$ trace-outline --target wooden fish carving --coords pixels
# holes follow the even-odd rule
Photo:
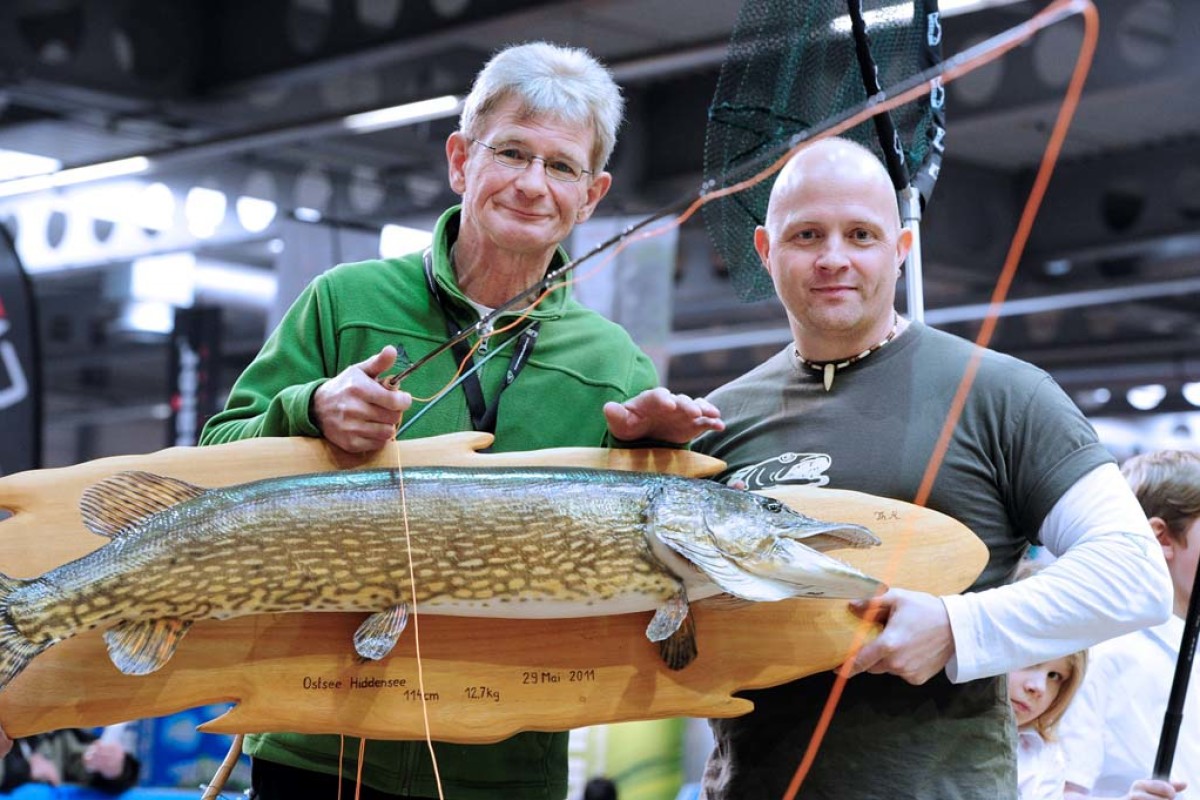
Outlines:
[[[260,614],[310,611],[370,613],[354,635],[354,648],[363,659],[380,660],[392,652],[416,601],[425,613],[508,618],[566,618],[655,611],[646,632],[672,670],[684,668],[697,654],[688,601],[726,593],[751,602],[799,597],[867,598],[880,589],[880,582],[819,551],[830,547],[877,545],[880,541],[863,526],[816,521],[774,500],[704,480],[651,473],[577,469],[479,469],[444,467],[410,469],[401,481],[395,470],[323,472],[210,489],[148,472],[122,472],[85,490],[81,503],[83,521],[92,532],[113,540],[102,548],[29,581],[0,575],[0,688],[41,652],[67,638],[102,626],[112,662],[125,674],[144,675],[163,667],[195,621]]]

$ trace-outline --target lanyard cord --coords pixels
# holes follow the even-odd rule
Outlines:
[[[490,405],[485,402],[481,385],[469,347],[464,338],[458,337],[466,328],[459,328],[455,322],[450,304],[438,285],[434,275],[432,249],[428,247],[423,253],[424,270],[428,288],[443,313],[448,333],[453,339],[452,351],[459,364],[470,364],[472,368],[463,376],[462,384],[474,430],[490,433],[495,432],[500,396],[515,380],[530,358],[539,334],[540,321],[532,321],[517,337],[517,345],[496,396]]]

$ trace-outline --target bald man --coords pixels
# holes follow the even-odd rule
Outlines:
[[[959,519],[987,544],[991,559],[968,594],[939,597],[895,587],[881,597],[884,630],[854,658],[851,678],[799,798],[909,800],[1016,798],[1016,731],[1002,676],[1008,671],[1075,652],[1103,639],[1164,621],[1170,613],[1171,586],[1164,560],[1139,505],[1086,419],[1044,371],[897,315],[895,287],[912,239],[900,226],[896,198],[884,168],[871,152],[849,141],[832,138],[806,147],[783,168],[773,188],[765,224],[755,231],[755,246],[787,311],[794,342],[768,361],[709,396],[726,420],[726,431],[704,434],[694,447],[728,463],[720,480],[754,489],[787,482],[861,491],[911,502],[915,498],[958,387],[974,358],[979,368],[937,474],[927,506]],[[716,745],[706,770],[703,796],[709,800],[775,800],[783,796],[808,744],[835,677],[826,673],[746,695],[756,706],[751,715],[711,721]],[[1043,544],[1059,560],[1017,587],[1005,586],[1030,543]],[[852,602],[851,611],[863,616],[867,605]]]

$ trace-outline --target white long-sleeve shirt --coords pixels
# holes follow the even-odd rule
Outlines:
[[[1056,503],[1038,531],[1042,544],[1058,558],[1039,572],[1017,583],[980,592],[942,597],[949,616],[956,650],[945,671],[955,684],[1001,674],[1083,650],[1101,641],[1163,622],[1172,614],[1172,587],[1165,559],[1145,516],[1116,465],[1110,463],[1096,468],[1076,482]]]
[[[1166,623],[1099,644],[1092,652],[1086,676],[1058,727],[1068,764],[1065,779],[1088,790],[1095,797],[1123,797],[1134,781],[1152,777],[1184,627],[1183,620],[1173,615]],[[1195,791],[1200,785],[1200,662],[1194,662],[1170,775],[1172,780],[1187,780],[1190,789],[1178,798],[1197,797]]]

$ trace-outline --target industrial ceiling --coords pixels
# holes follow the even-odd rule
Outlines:
[[[162,181],[177,194],[199,185],[236,197],[269,195],[280,211],[275,221],[251,232],[230,216],[202,237],[172,224],[125,237],[120,222],[97,215],[76,231],[87,185],[18,192],[0,180],[0,214],[30,267],[42,309],[50,465],[156,444],[138,433],[166,397],[167,356],[160,340],[129,337],[114,323],[121,311],[120,275],[134,256],[188,248],[210,262],[278,278],[277,227],[303,209],[318,208],[323,225],[365,232],[386,223],[423,224],[455,198],[446,187],[443,144],[455,121],[447,116],[369,132],[348,129],[347,116],[462,92],[494,49],[535,38],[587,47],[613,69],[628,98],[628,115],[612,165],[615,188],[600,208],[604,214],[637,217],[700,187],[707,112],[740,5],[726,0],[47,0],[9,0],[0,7],[0,148],[51,156],[69,168],[146,155],[156,166],[144,179]],[[1102,28],[1093,70],[992,344],[1050,370],[1090,413],[1132,414],[1122,397],[1129,386],[1157,382],[1169,388],[1160,410],[1183,410],[1179,386],[1200,379],[1200,65],[1200,4],[1186,0],[1097,0]],[[947,139],[941,177],[925,213],[923,287],[927,322],[973,338],[984,316],[1079,48],[1082,25],[1077,18],[1048,29],[1000,60],[946,87]],[[786,321],[775,303],[740,304],[699,222],[680,231],[670,307],[670,386],[700,395],[775,352],[787,338]],[[984,0],[976,10],[945,17],[943,47],[947,57],[1028,19],[1046,3]],[[222,305],[228,380],[260,345],[269,314],[262,304],[213,291],[205,300]],[[72,237],[91,237],[92,249],[70,250]]]

